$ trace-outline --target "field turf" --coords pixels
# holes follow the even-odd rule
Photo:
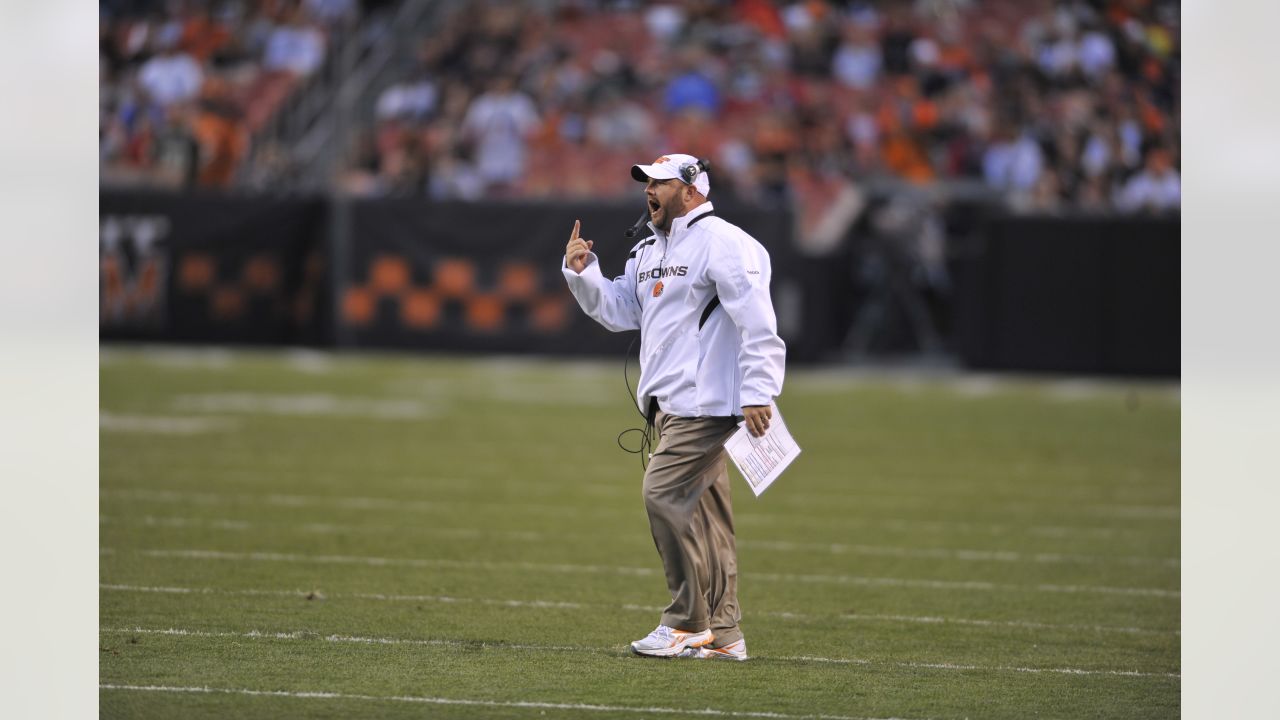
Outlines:
[[[1179,406],[1177,384],[792,369],[779,405],[804,452],[788,472],[758,500],[733,476],[748,663],[636,658],[626,644],[652,630],[668,597],[640,499],[640,460],[617,449],[615,436],[639,421],[625,394],[620,362],[103,347],[100,367],[100,710],[102,717],[313,718],[749,717],[920,718],[1168,718],[1180,715]]]

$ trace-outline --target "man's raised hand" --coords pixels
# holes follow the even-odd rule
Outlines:
[[[580,229],[580,220],[575,220],[573,230],[565,251],[566,265],[576,273],[580,274],[588,264],[588,255],[593,245],[593,241],[584,240],[579,237]]]

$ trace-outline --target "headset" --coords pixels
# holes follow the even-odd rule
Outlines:
[[[708,160],[698,159],[692,163],[685,163],[678,168],[679,179],[686,185],[693,185],[700,173],[710,171],[710,164]],[[647,208],[634,225],[624,231],[624,236],[629,239],[634,238],[645,226],[650,217]]]
[[[693,185],[699,175],[703,172],[709,171],[709,164],[705,161],[701,159],[697,159],[694,163],[686,163],[679,168],[680,179],[687,185]]]

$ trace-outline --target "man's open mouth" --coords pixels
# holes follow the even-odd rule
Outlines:
[[[653,213],[658,211],[660,207],[660,203],[655,199],[649,199],[648,203],[650,212]]]

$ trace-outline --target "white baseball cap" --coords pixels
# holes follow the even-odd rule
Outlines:
[[[709,179],[707,173],[698,167],[698,158],[685,154],[667,154],[658,158],[650,165],[637,164],[632,166],[631,173],[633,179],[644,183],[650,178],[661,180],[672,179],[679,179],[694,186],[703,196],[708,196],[710,189]],[[690,167],[697,168],[698,172],[692,181],[687,180],[683,172],[692,174],[692,170],[684,169]]]

